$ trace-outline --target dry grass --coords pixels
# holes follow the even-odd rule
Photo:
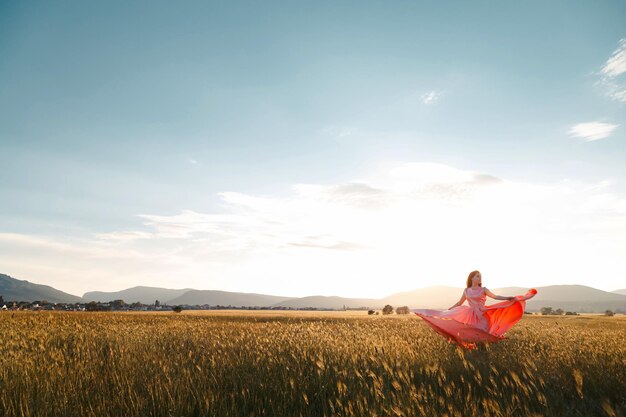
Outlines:
[[[626,416],[626,321],[620,316],[608,318],[594,316],[552,317],[527,316],[509,332],[507,340],[479,351],[466,351],[449,344],[414,316],[367,316],[365,312],[305,312],[214,311],[180,313],[109,313],[5,312],[0,314],[0,415],[13,416],[422,416]]]

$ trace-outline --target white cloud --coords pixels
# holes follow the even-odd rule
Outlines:
[[[611,77],[615,77],[620,75],[626,73],[626,38],[620,40],[618,48],[614,51],[612,55],[607,61],[602,69],[602,73],[606,75]]]
[[[139,217],[150,232],[120,231],[74,241],[18,235],[0,234],[0,270],[34,279],[39,276],[66,281],[66,288],[115,290],[136,285],[152,285],[183,288],[188,287],[294,295],[384,296],[394,292],[437,284],[461,285],[469,270],[480,269],[490,286],[531,286],[564,283],[580,283],[613,290],[626,272],[622,254],[626,253],[626,198],[612,190],[614,183],[609,178],[593,184],[569,181],[546,185],[515,182],[486,173],[470,171],[433,163],[393,163],[346,184],[295,184],[287,197],[261,196],[235,192],[220,192],[221,210],[204,213],[186,210],[174,215],[143,214]],[[44,264],[55,270],[43,271],[36,268]]]
[[[441,94],[441,93],[434,90],[428,92],[423,94],[421,97],[422,102],[425,104],[431,104],[438,100],[440,98]]]
[[[619,101],[626,102],[626,81],[624,78],[626,71],[626,38],[622,38],[619,42],[618,48],[614,51],[600,71],[601,79],[599,83],[605,87],[608,96]]]
[[[116,232],[105,233],[101,233],[94,235],[99,239],[106,241],[132,241],[140,239],[149,239],[153,236],[151,233],[139,231],[114,231]]]
[[[579,137],[585,139],[585,141],[593,141],[606,138],[611,135],[614,130],[618,127],[618,125],[596,121],[596,122],[579,123],[571,127],[568,132],[570,136]]]

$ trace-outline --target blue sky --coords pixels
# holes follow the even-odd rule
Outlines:
[[[317,2],[306,4],[271,2],[105,2],[4,2],[0,3],[0,226],[0,271],[78,294],[91,289],[113,290],[135,285],[185,286],[294,295],[324,294],[373,296],[440,283],[460,286],[469,271],[482,266],[486,284],[526,286],[521,280],[532,271],[531,285],[587,283],[598,262],[606,267],[592,285],[607,290],[626,287],[625,242],[626,155],[624,119],[626,100],[626,5],[622,2]],[[514,189],[553,190],[548,196],[568,196],[548,203],[541,192],[517,193],[530,208],[498,225],[500,229],[519,221],[555,236],[556,213],[576,209],[558,231],[558,238],[578,246],[555,249],[554,263],[548,257],[535,264],[527,248],[543,234],[527,235],[526,245],[514,248],[528,266],[497,264],[487,241],[476,242],[474,257],[447,269],[407,262],[413,255],[397,246],[421,248],[425,263],[434,256],[423,243],[435,238],[416,229],[412,238],[379,230],[375,238],[356,232],[403,212],[406,217],[392,225],[401,230],[412,216],[401,209],[412,205],[402,198],[427,192],[400,186],[416,175],[431,178],[425,189],[453,184],[453,197],[477,176],[489,175],[515,186],[489,194],[483,201],[494,201]],[[381,192],[385,201],[347,231],[341,228],[339,209],[324,208],[312,213],[301,207],[312,196],[301,184],[315,185],[316,201],[327,201],[326,192],[368,198]],[[299,277],[307,262],[328,267],[314,272],[328,278]],[[463,242],[471,229],[461,225],[443,238]],[[603,244],[601,253],[589,253],[589,234]],[[260,219],[290,226],[279,230],[259,226]],[[374,270],[365,285],[350,276]],[[560,259],[572,264],[560,274],[554,264]],[[264,210],[268,205],[283,213],[280,221]],[[490,229],[488,217],[466,219]],[[472,202],[460,204],[462,217],[471,212]],[[460,247],[445,259],[461,257],[468,251]],[[171,234],[172,221],[188,232]],[[378,277],[390,273],[398,279],[381,283]],[[510,234],[500,237],[506,244],[519,239]],[[344,213],[347,220],[361,217]]]

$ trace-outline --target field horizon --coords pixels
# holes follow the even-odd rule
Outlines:
[[[90,291],[80,297],[65,293],[51,287],[22,280],[0,273],[0,294],[6,302],[12,301],[45,300],[49,303],[77,303],[122,301],[127,304],[140,303],[151,305],[159,301],[161,305],[199,306],[242,307],[254,307],[292,309],[304,309],[309,308],[339,310],[350,308],[380,309],[387,305],[415,308],[446,308],[456,302],[463,290],[462,288],[442,285],[432,285],[382,296],[377,298],[362,298],[314,295],[299,297],[290,297],[267,294],[213,290],[199,290],[191,288],[177,289],[159,287],[137,286],[114,292]],[[602,313],[607,310],[626,312],[626,294],[621,294],[619,290],[608,292],[590,286],[572,284],[562,285],[537,286],[538,295],[527,301],[526,311],[538,311],[543,307],[560,308],[564,311]],[[517,287],[489,288],[498,295],[520,295],[526,292],[529,288]]]

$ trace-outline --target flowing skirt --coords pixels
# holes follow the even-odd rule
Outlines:
[[[518,322],[524,315],[526,300],[533,297],[536,292],[532,290],[523,296],[516,296],[514,300],[509,300],[487,306],[473,306],[461,305],[449,310],[421,309],[410,310],[420,317],[438,333],[450,341],[467,348],[473,348],[479,343],[497,342],[505,338],[505,333]]]

